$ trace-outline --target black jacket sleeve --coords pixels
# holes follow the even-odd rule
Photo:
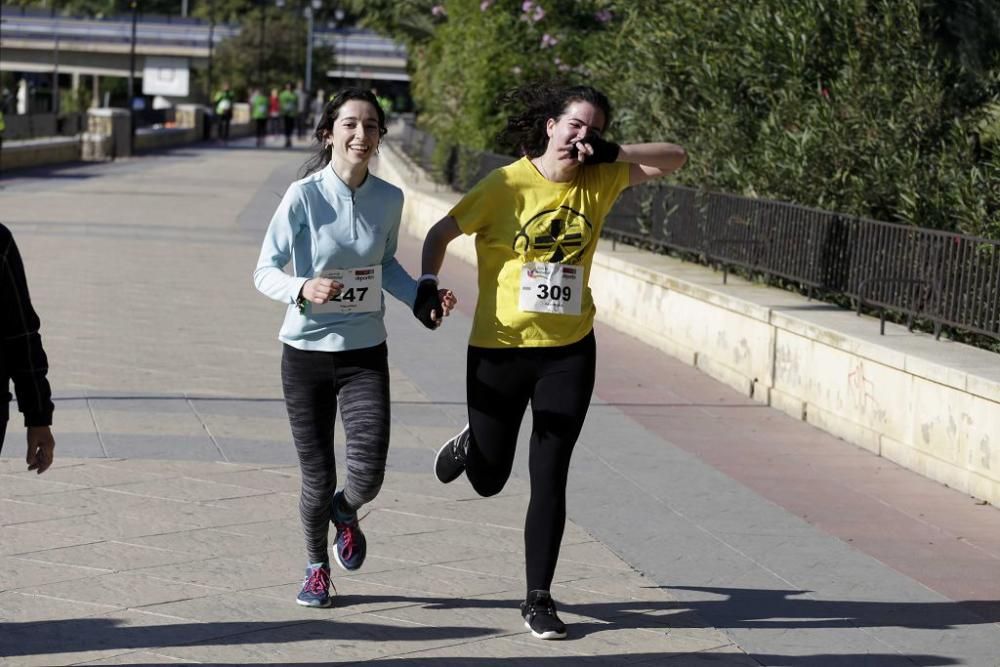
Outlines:
[[[39,331],[40,321],[31,304],[22,260],[10,231],[0,223],[0,383],[0,420],[5,420],[9,415],[9,405],[8,380],[12,380],[20,411],[24,413],[25,427],[51,425],[54,406],[51,400],[51,390],[46,377],[48,366]]]

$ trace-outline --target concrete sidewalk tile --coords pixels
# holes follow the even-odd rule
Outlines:
[[[301,485],[297,462],[289,465],[268,466],[253,470],[211,473],[201,473],[196,476],[200,479],[228,483],[261,490],[292,493],[298,493]]]
[[[59,493],[30,496],[32,501],[0,498],[0,526],[24,524],[36,524],[47,521],[87,515],[94,511],[81,506],[71,507],[64,507],[47,503],[48,495],[64,495],[64,491]],[[36,502],[41,498],[43,502]]]
[[[120,572],[189,561],[199,557],[188,552],[141,546],[119,541],[104,541],[96,543],[47,550],[30,554],[33,560],[60,565],[71,565],[112,570]]]
[[[39,526],[30,523],[7,526],[0,526],[0,555],[29,555],[34,552],[47,549],[68,547],[95,541],[87,538],[62,535],[45,529],[46,521]]]
[[[459,641],[468,641],[492,634],[494,629],[486,627],[463,627],[415,625],[364,614],[335,621],[314,621],[285,627],[275,623],[273,628],[266,628],[234,637],[227,643],[225,639],[187,647],[164,650],[168,655],[196,659],[209,662],[292,664],[296,662],[323,662],[368,660],[386,657],[407,647],[445,645]]]
[[[297,464],[297,456],[290,440],[273,440],[238,438],[225,436],[215,438],[227,459],[262,465],[282,465]],[[342,438],[337,440],[342,442]]]
[[[76,490],[42,495],[33,497],[32,502],[51,508],[61,509],[66,512],[111,514],[125,511],[147,512],[154,511],[161,514],[170,514],[184,504],[191,504],[184,500],[175,500],[149,497],[133,493],[120,492],[113,488],[86,488]]]
[[[603,544],[595,540],[565,544],[560,548],[559,562],[566,562],[585,563],[593,567],[605,568],[617,572],[634,572],[633,568],[612,552]]]
[[[281,549],[304,550],[304,539],[301,524],[297,517],[283,517],[264,521],[254,521],[218,527],[212,529],[228,535],[251,538],[257,546],[253,552],[260,552]]]
[[[127,432],[103,432],[102,435],[109,457],[135,457],[151,459],[189,461],[203,461],[208,462],[220,460],[222,455],[204,430],[187,436],[171,435],[148,435],[139,430]]]
[[[243,497],[263,495],[269,495],[271,492],[251,488],[223,482],[203,480],[192,477],[177,477],[164,480],[145,481],[116,485],[113,491],[163,499],[186,501],[215,501]]]
[[[182,530],[200,527],[194,523],[188,523],[173,516],[154,511],[146,512],[123,511],[108,513],[94,513],[66,518],[43,521],[36,524],[23,524],[30,527],[48,531],[55,535],[87,542],[94,542],[106,539],[124,539],[164,533],[174,533]]]
[[[70,586],[59,584],[49,584],[19,589],[20,593],[52,596],[83,603],[104,605],[122,608],[147,607],[173,601],[204,597],[218,594],[218,588],[201,586],[186,582],[180,582],[146,575],[143,571],[119,571],[106,574],[97,574],[86,579],[74,581]]]
[[[352,575],[359,579],[376,584],[390,585],[417,595],[428,597],[440,597],[479,596],[508,590],[515,586],[520,585],[523,575],[505,577],[496,573],[483,574],[442,565],[429,565],[425,566],[408,566],[393,570],[383,572],[365,573],[361,571]]]
[[[189,398],[190,402],[203,418],[237,418],[223,422],[239,429],[243,423],[250,425],[270,427],[277,422],[285,427],[285,435],[290,438],[290,431],[288,427],[288,418],[284,400],[279,394],[273,398],[239,400],[202,397],[193,396]]]
[[[121,463],[118,459],[88,460],[80,461],[75,459],[63,465],[58,465],[65,461],[61,456],[57,456],[54,465],[43,475],[48,480],[61,482],[88,487],[105,487],[145,480],[161,479],[170,475],[159,472],[152,472],[126,471],[121,467]]]
[[[510,592],[505,594],[472,597],[468,596],[446,599],[431,598],[414,605],[400,606],[372,612],[368,615],[393,621],[417,626],[471,628],[489,627],[493,629],[492,635],[507,636],[524,633],[524,623],[520,613],[518,596]]]
[[[252,535],[238,534],[238,527],[234,529],[200,528],[127,539],[129,544],[166,549],[197,555],[200,559],[205,557],[239,559],[250,553],[262,554],[268,551],[290,547],[290,542],[266,541]]]
[[[17,591],[8,591],[0,593],[0,621],[23,623],[50,620],[80,618],[121,609],[124,605],[111,605],[67,598],[59,593],[76,588],[76,583],[71,587],[63,583],[52,585],[54,595],[38,593],[38,589],[25,589]],[[0,645],[1,647],[4,639],[0,635]],[[5,655],[0,647],[0,655]]]
[[[452,563],[463,562],[471,559],[488,558],[500,550],[496,545],[477,539],[465,541],[456,538],[456,531],[441,530],[425,533],[386,536],[376,530],[364,526],[368,543],[368,555],[389,559],[396,559],[414,564]],[[519,562],[523,558],[519,551],[512,551],[513,555],[507,557]]]
[[[517,641],[507,634],[474,641],[455,643],[436,648],[399,653],[388,660],[388,664],[411,665],[418,667],[501,667],[505,665],[543,665],[557,667],[569,667],[579,665],[590,667],[608,666],[613,664],[605,658],[595,658],[573,650],[569,642],[535,641],[531,643]]]
[[[188,660],[173,657],[158,653],[146,651],[132,651],[90,661],[74,663],[76,665],[98,666],[101,665],[145,665],[182,664],[199,664],[198,661]]]
[[[174,460],[131,458],[117,458],[113,461],[99,462],[98,466],[114,471],[119,476],[117,481],[103,484],[107,486],[141,480],[143,475],[150,475],[169,478],[189,476],[196,477],[199,471],[220,472],[230,472],[260,469],[262,466],[255,464],[224,462],[215,462],[207,463],[190,460]],[[139,479],[129,480],[129,477],[136,477]]]
[[[146,611],[187,618],[204,623],[227,623],[240,622],[285,625],[322,620],[328,620],[358,614],[355,610],[346,610],[340,605],[319,609],[300,606],[294,601],[299,589],[297,584],[290,595],[279,598],[252,594],[252,591],[244,591],[237,594],[214,592],[209,596],[167,602],[143,607]]]
[[[245,627],[238,624],[225,625],[192,623],[188,620],[144,613],[136,610],[120,610],[81,618],[7,624],[1,641],[5,642],[6,655],[20,665],[46,665],[69,664],[106,658],[121,654],[124,650],[184,645],[224,633],[245,631]]]
[[[71,565],[62,565],[56,568],[50,563],[36,560],[28,556],[6,557],[0,557],[0,591],[15,590],[46,584],[77,580],[108,573],[109,569],[83,567]]]
[[[147,568],[141,572],[145,575],[234,591],[279,585],[301,580],[304,563],[302,558],[278,551],[264,554],[252,554],[246,556],[237,563],[222,559],[211,558]]]
[[[57,481],[44,476],[33,474],[29,475],[15,474],[0,474],[0,491],[6,499],[15,499],[30,500],[30,496],[52,493],[56,493],[84,489],[85,485]]]
[[[253,410],[260,407],[256,404],[247,405],[247,414],[220,414],[215,411],[216,404],[203,401],[191,401],[198,408],[198,415],[211,433],[218,439],[255,439],[285,443],[290,446],[292,441],[288,418],[283,405],[281,407],[281,415],[265,416]]]
[[[485,525],[502,529],[523,529],[523,519],[527,505],[527,498],[523,495],[506,491],[499,495],[488,498],[483,498],[473,495],[471,489],[460,488],[453,491],[457,496],[453,501],[409,502],[403,512],[450,522],[455,525]]]
[[[245,517],[244,521],[254,521],[292,518],[297,519],[299,498],[297,492],[268,492],[258,493],[254,495],[219,499],[205,503],[212,507]]]

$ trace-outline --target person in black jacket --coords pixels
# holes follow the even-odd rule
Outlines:
[[[39,333],[39,319],[31,305],[22,260],[9,229],[0,223],[0,383],[0,391],[7,396],[0,395],[0,449],[2,449],[9,413],[9,381],[13,381],[19,409],[23,413],[27,432],[27,457],[28,469],[41,473],[48,469],[53,460],[55,442],[50,428],[54,406],[51,400],[51,391],[46,375],[48,369],[46,357]]]

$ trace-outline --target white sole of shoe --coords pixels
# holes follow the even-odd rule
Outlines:
[[[332,600],[328,600],[326,604],[316,604],[296,599],[296,603],[301,606],[315,608],[326,608],[332,606]]]
[[[334,559],[338,566],[343,570],[347,572],[351,572],[356,571],[361,568],[361,564],[352,569],[347,567],[341,559],[339,554],[335,547],[334,552]]]
[[[533,637],[545,640],[563,639],[567,636],[565,632],[559,633],[552,631],[548,631],[543,633],[539,633],[533,630],[528,622],[525,621],[524,625],[531,633]]]

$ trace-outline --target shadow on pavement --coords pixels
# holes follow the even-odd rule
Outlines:
[[[496,629],[480,627],[456,627],[396,626],[322,618],[318,609],[317,620],[296,620],[261,622],[170,623],[159,625],[123,625],[121,620],[107,617],[18,622],[0,622],[0,655],[9,658],[34,655],[164,647],[289,643],[321,640],[354,641],[424,642],[434,640],[456,640],[476,638],[498,633]]]
[[[781,629],[867,627],[892,627],[939,630],[951,629],[957,626],[1000,623],[1000,601],[988,600],[974,600],[939,602],[897,602],[825,600],[796,597],[811,594],[806,590],[782,590],[671,586],[662,586],[667,590],[682,590],[708,593],[725,597],[717,600],[681,601],[673,603],[702,617],[716,628]],[[670,625],[675,626],[678,621],[672,615]]]
[[[713,627],[787,630],[810,628],[895,627],[945,630],[960,625],[998,622],[995,602],[904,603],[795,599],[810,591],[679,587],[659,587],[709,593],[725,597],[717,601],[627,601],[559,606],[562,611],[594,620],[569,623],[568,644],[594,633],[638,629],[660,630],[668,635],[672,629]],[[468,640],[507,635],[507,630],[475,626],[394,626],[327,617],[318,609],[316,619],[258,622],[173,623],[147,626],[123,625],[121,620],[107,617],[0,623],[0,655],[10,657],[95,651],[272,644],[319,641],[359,641],[420,642]],[[518,664],[562,665],[643,663],[650,664],[750,664],[742,654],[705,651],[649,654],[637,653],[602,655],[583,658],[578,655],[512,659]],[[790,656],[752,654],[759,664],[795,667],[816,667],[868,665],[954,665],[960,662],[948,656],[887,653],[883,655],[843,653]],[[517,600],[416,597],[388,595],[343,595],[337,598],[336,608],[386,603],[424,606],[426,610],[502,608],[516,614]],[[470,656],[366,660],[365,665],[411,664],[450,667],[469,665],[489,667],[511,664],[512,658],[476,656],[470,645]],[[312,664],[354,664],[325,662]]]
[[[358,661],[334,662],[294,662],[297,667],[346,667],[350,665],[363,665],[367,667],[398,667],[409,665],[432,667],[509,667],[513,665],[539,665],[557,667],[575,667],[581,665],[622,665],[635,664],[651,666],[688,667],[695,665],[738,665],[745,666],[760,664],[775,667],[887,667],[922,665],[929,667],[960,664],[952,659],[928,655],[872,654],[821,654],[801,656],[786,656],[757,654],[751,659],[740,654],[708,652],[687,653],[641,653],[615,654],[586,657],[574,655],[543,657],[476,657],[471,655],[475,650],[470,648],[470,657],[403,657]],[[228,663],[212,662],[213,667],[243,667],[248,663]],[[290,663],[251,663],[265,667],[285,667]],[[141,665],[177,665],[177,662],[153,663],[143,661]],[[123,666],[129,663],[115,662]]]

